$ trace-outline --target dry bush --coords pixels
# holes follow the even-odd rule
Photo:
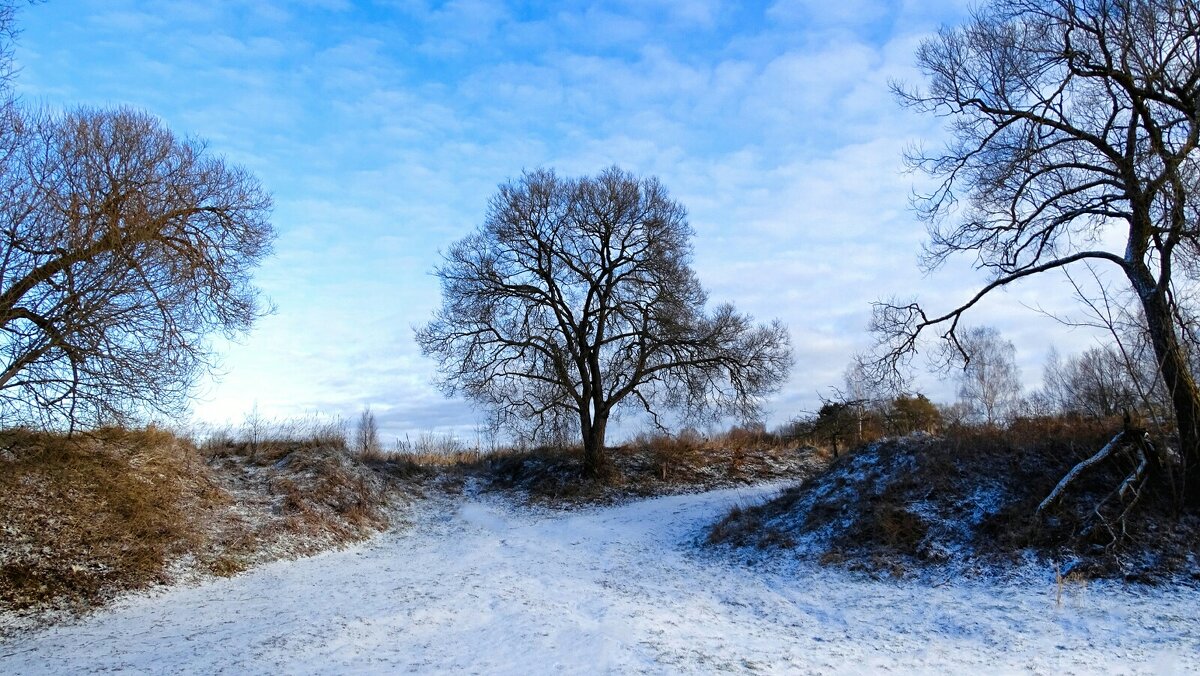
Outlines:
[[[766,525],[764,521],[765,513],[760,509],[738,505],[732,508],[724,517],[710,528],[707,537],[707,542],[711,545],[723,544],[738,547],[754,546],[759,549],[776,548],[790,549],[796,545],[795,540],[783,531]]]
[[[453,456],[464,453],[469,449],[456,437],[448,434],[438,434],[431,432],[423,432],[411,446],[411,452],[418,455],[431,456]]]
[[[708,544],[729,544],[736,547],[744,547],[756,542],[762,528],[761,510],[747,509],[740,505],[734,505],[724,517],[710,528],[707,537]]]
[[[19,609],[52,601],[92,603],[121,589],[141,587],[164,580],[167,563],[197,546],[203,537],[188,515],[193,508],[220,504],[226,497],[204,476],[203,463],[194,446],[161,429],[127,430],[108,428],[69,439],[55,434],[13,430],[0,433],[5,460],[0,460],[0,523],[5,534],[0,552],[0,607]]]
[[[1200,558],[1200,519],[1178,519],[1166,501],[1147,498],[1139,504],[1139,523],[1120,539],[1103,526],[1110,513],[1097,514],[1095,507],[1129,471],[1129,459],[1115,457],[1097,466],[1075,484],[1062,503],[1042,519],[1033,517],[1038,505],[1071,467],[1103,446],[1120,426],[1119,422],[1064,417],[1016,420],[1007,428],[954,426],[941,437],[909,437],[882,441],[841,456],[822,473],[761,506],[737,509],[710,529],[709,541],[744,546],[784,546],[779,542],[803,542],[805,554],[860,570],[894,572],[913,566],[961,563],[970,560],[1017,561],[1026,550],[1055,561],[1064,558],[1080,561],[1077,572],[1089,575],[1151,577],[1186,569]]]
[[[674,473],[695,467],[701,460],[701,451],[705,442],[702,436],[694,430],[688,429],[676,435],[670,435],[665,433],[643,434],[638,435],[629,446],[634,450],[649,454],[660,480],[669,481]]]
[[[713,442],[723,448],[733,450],[753,448],[776,445],[782,441],[777,435],[767,432],[764,425],[750,423],[741,425],[734,425],[724,433],[716,437]]]
[[[451,474],[456,475],[450,483],[461,487],[461,473],[470,468],[477,467],[486,453],[477,448],[468,448],[454,436],[424,432],[417,437],[415,442],[407,438],[398,440],[383,460],[377,462],[391,475],[409,478],[438,475],[444,480]],[[501,449],[486,455],[503,454],[505,450]]]
[[[259,465],[270,465],[296,450],[324,448],[335,449],[345,452],[349,449],[346,425],[342,419],[315,415],[284,419],[267,419],[259,416],[256,411],[249,414],[240,429],[223,427],[208,431],[200,447],[209,458],[239,457],[248,459]]]

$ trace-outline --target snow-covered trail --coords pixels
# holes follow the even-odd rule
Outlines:
[[[731,563],[692,546],[703,527],[734,503],[748,503],[769,490],[765,488],[669,497],[616,507],[561,514],[527,512],[498,502],[471,500],[426,512],[412,530],[383,535],[365,545],[304,560],[272,564],[231,579],[131,598],[86,619],[0,642],[0,674],[68,673],[120,670],[135,673],[710,673],[718,671],[783,673],[898,672],[1187,673],[1200,668],[1200,590],[1186,588],[1150,589],[1103,584],[1069,588],[1058,608],[1052,582],[919,584],[873,581],[827,569],[797,565],[773,571]]]

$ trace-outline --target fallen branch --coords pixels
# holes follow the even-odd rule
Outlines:
[[[1122,430],[1110,440],[1107,444],[1091,457],[1079,463],[1068,472],[1045,499],[1040,503],[1035,512],[1035,516],[1040,516],[1044,510],[1058,501],[1067,487],[1071,483],[1086,470],[1111,456],[1116,450],[1122,446],[1125,440],[1127,430]]]
[[[1137,453],[1139,461],[1136,468],[1122,483],[1118,489],[1118,493],[1121,499],[1124,500],[1128,491],[1134,491],[1134,502],[1140,497],[1140,493],[1134,486],[1135,482],[1140,485],[1143,481],[1148,465],[1148,458],[1140,443],[1137,447]]]
[[[1144,447],[1147,442],[1143,441],[1135,446],[1139,460],[1137,467],[1122,483],[1116,492],[1121,500],[1125,502],[1127,492],[1132,492],[1132,499],[1127,501],[1126,506],[1117,519],[1121,527],[1121,537],[1128,536],[1127,519],[1129,515],[1140,500],[1146,481],[1146,473],[1149,463]],[[1113,541],[1110,546],[1115,545],[1120,538],[1113,532]]]

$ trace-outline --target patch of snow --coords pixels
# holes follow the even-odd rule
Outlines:
[[[1151,588],[1107,583],[1055,585],[1053,571],[1032,569],[1006,582],[954,579],[940,586],[912,581],[884,581],[795,561],[750,566],[729,559],[730,550],[695,547],[707,526],[733,507],[761,500],[780,485],[675,496],[567,513],[521,508],[496,497],[430,498],[410,529],[389,532],[365,544],[303,560],[268,564],[238,577],[131,597],[88,618],[0,641],[0,674],[51,674],[102,671],[225,673],[550,673],[875,672],[1185,673],[1200,662],[1199,589],[1183,586]]]

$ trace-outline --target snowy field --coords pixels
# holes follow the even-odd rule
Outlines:
[[[1069,585],[1057,605],[1052,572],[1035,572],[1007,582],[950,581],[946,584],[883,581],[799,564],[748,567],[694,547],[704,528],[733,504],[749,504],[770,489],[718,491],[564,514],[516,509],[497,501],[431,502],[411,528],[381,536],[361,546],[300,561],[271,564],[234,578],[133,597],[83,620],[0,642],[0,674],[58,674],[103,671],[138,673],[628,673],[864,673],[1195,673],[1200,667],[1200,591],[1194,588],[1153,589],[1109,584]]]

